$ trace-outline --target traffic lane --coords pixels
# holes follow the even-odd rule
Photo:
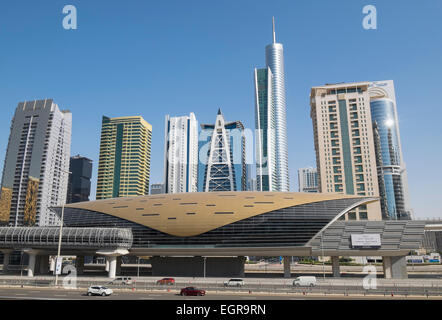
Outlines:
[[[344,299],[382,299],[382,296],[365,296],[328,295],[324,296],[316,293],[307,293],[301,296],[299,295],[287,294],[283,295],[277,294],[243,294],[221,293],[210,292],[204,296],[182,296],[174,292],[160,293],[130,292],[115,292],[113,295],[105,297],[99,296],[87,296],[86,292],[81,290],[67,290],[61,289],[35,290],[25,288],[21,289],[0,289],[0,300],[92,300],[96,301],[117,300],[179,300],[183,301],[200,300],[230,300],[234,301],[271,300],[326,300],[335,299],[339,300]],[[395,299],[401,299],[401,297],[396,296]],[[387,299],[393,297],[386,296]]]

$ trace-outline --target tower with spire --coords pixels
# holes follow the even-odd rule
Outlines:
[[[244,126],[240,121],[230,122],[226,122],[220,108],[219,107],[215,124],[201,124],[202,131],[200,135],[200,157],[198,177],[198,192],[227,191],[245,191],[247,187],[247,170],[245,152],[245,139]]]
[[[284,66],[283,45],[276,42],[275,21],[274,16],[272,20],[273,28],[273,43],[266,46],[266,68],[254,69],[255,91],[255,113],[256,143],[255,147],[257,163],[257,187],[259,191],[289,191],[290,187],[289,182],[287,138],[286,115],[286,102]]]

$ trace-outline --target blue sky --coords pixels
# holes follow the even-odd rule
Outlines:
[[[439,199],[442,192],[442,170],[436,170],[442,160],[441,131],[442,104],[440,94],[442,63],[442,2],[437,0],[409,1],[342,0],[308,1],[149,1],[59,0],[31,1],[3,1],[0,5],[0,169],[6,152],[10,124],[17,102],[51,97],[63,109],[70,109],[73,115],[72,154],[81,154],[94,160],[93,187],[95,193],[101,120],[102,116],[142,115],[153,127],[151,182],[161,182],[163,169],[164,115],[177,116],[194,112],[201,123],[212,123],[220,106],[227,121],[240,120],[249,128],[254,128],[254,104],[253,69],[265,65],[265,46],[272,41],[271,18],[276,17],[277,41],[284,43],[291,189],[297,192],[297,168],[315,165],[312,125],[309,113],[310,87],[327,83],[393,79],[395,84],[404,158],[407,164],[411,201],[416,217],[442,217],[442,211]],[[62,28],[63,7],[69,4],[75,5],[78,12],[78,30],[66,30]],[[363,30],[362,25],[362,8],[369,3],[377,8],[377,30]]]

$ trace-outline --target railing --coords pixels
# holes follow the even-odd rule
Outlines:
[[[132,246],[133,238],[131,229],[125,228],[64,228],[62,234],[62,243],[63,247],[85,247],[102,248],[110,247],[129,248]],[[58,246],[59,234],[59,227],[0,227],[0,247],[4,248],[30,247],[34,246],[39,247],[54,247]]]

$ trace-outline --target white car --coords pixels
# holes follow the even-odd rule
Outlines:
[[[312,287],[316,285],[316,277],[312,276],[301,276],[296,278],[295,278],[293,282],[293,286],[307,286]]]
[[[129,277],[118,277],[110,282],[110,284],[116,284],[129,285],[133,284],[133,280]]]
[[[88,289],[87,295],[89,296],[94,295],[109,296],[114,292],[110,289],[102,286],[90,286]]]
[[[244,286],[244,281],[241,279],[231,279],[229,280],[224,282],[224,286],[226,287],[231,286],[235,286],[237,287]]]

